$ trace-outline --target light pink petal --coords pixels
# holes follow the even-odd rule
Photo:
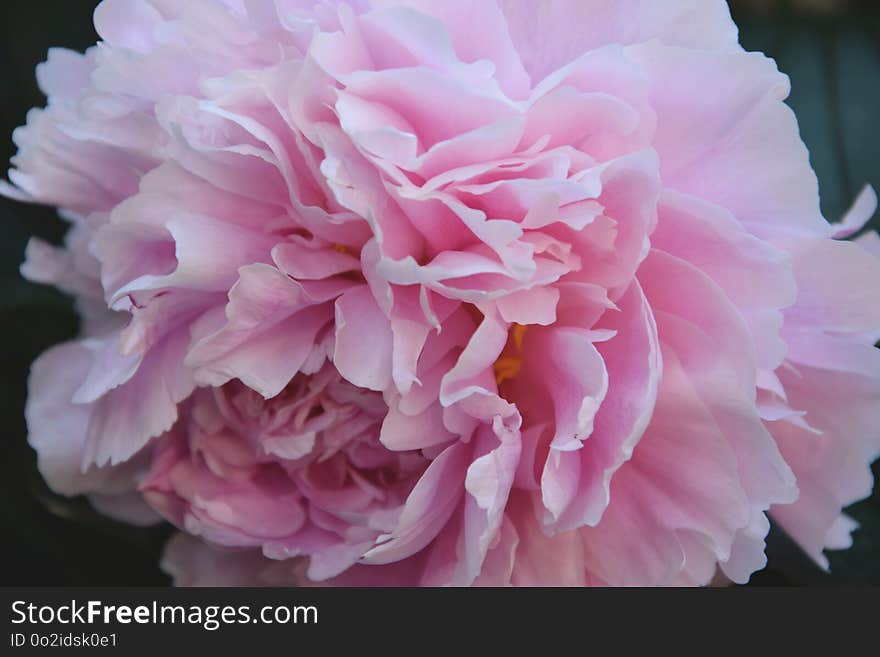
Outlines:
[[[720,561],[729,558],[734,535],[750,521],[750,503],[739,481],[734,452],[688,378],[686,370],[672,352],[664,352],[664,374],[652,423],[640,442],[632,460],[619,469],[611,483],[611,500],[598,526],[580,529],[590,575],[609,585],[655,586],[672,584],[685,564],[682,534],[698,533]],[[630,540],[636,534],[640,541]]]
[[[449,446],[432,462],[410,494],[394,531],[364,556],[363,562],[369,564],[386,564],[403,559],[419,551],[431,542],[442,529],[458,505],[464,493],[464,484],[470,451],[469,447],[460,443]]]
[[[160,565],[163,571],[170,575],[174,586],[187,587],[245,586],[250,587],[294,585],[298,582],[294,569],[289,562],[284,569],[271,567],[279,564],[263,557],[259,550],[226,549],[209,545],[202,540],[179,531],[165,545]]]
[[[560,294],[555,287],[536,287],[513,293],[500,298],[495,304],[501,316],[506,322],[527,325],[531,324],[550,325],[556,320],[556,307]]]
[[[514,105],[504,97],[493,82],[487,79],[476,85],[471,81],[459,80],[424,67],[390,69],[374,73],[357,74],[347,81],[346,88],[349,93],[355,94],[366,101],[383,104],[407,119],[416,129],[420,142],[425,149],[505,119],[518,117],[518,112]]]
[[[84,339],[81,343],[91,354],[92,363],[87,374],[71,400],[75,403],[91,403],[101,398],[106,392],[123,384],[132,378],[137,371],[143,358],[143,354],[122,354],[120,335],[117,331],[103,336]]]
[[[756,235],[763,236],[779,231],[825,235],[829,229],[819,210],[817,180],[809,162],[807,150],[800,138],[794,113],[783,102],[790,89],[788,78],[779,73],[774,62],[759,53],[696,51],[651,44],[632,49],[629,54],[645,67],[652,82],[651,105],[657,115],[657,130],[653,144],[659,154],[664,183],[669,187],[715,203],[728,209]],[[713,88],[712,94],[694,94],[692,89]],[[747,174],[759,170],[759,176]]]
[[[192,215],[175,217],[167,220],[166,227],[173,244],[175,267],[172,272],[165,274],[147,274],[126,282],[122,287],[114,291],[113,300],[119,299],[127,294],[146,290],[159,290],[167,288],[180,288],[214,292],[225,292],[233,285],[237,277],[239,267],[259,262],[269,262],[271,248],[275,242],[275,238],[209,218]],[[98,241],[99,257],[104,258],[113,257],[112,247],[115,243],[102,241],[99,235]],[[152,233],[147,241],[145,254],[151,254],[155,239]],[[162,256],[153,260],[162,268],[167,262],[164,251],[158,251]],[[127,230],[111,225],[106,227],[106,232],[111,236],[115,230]]]
[[[504,92],[512,98],[518,99],[527,95],[530,85],[530,81],[508,32],[505,18],[494,1],[474,0],[455,0],[450,2],[436,3],[429,0],[382,0],[372,3],[376,8],[388,5],[405,5],[442,20],[448,31],[456,54],[462,61],[471,62],[486,59],[495,64],[495,76]]]
[[[814,433],[785,420],[767,424],[796,475],[802,496],[794,504],[774,507],[773,516],[818,564],[828,567],[823,550],[834,546],[826,540],[838,522],[842,508],[869,495],[873,484],[869,463],[880,455],[880,435],[877,430],[878,382],[880,378],[880,353],[872,346],[853,343],[843,338],[807,333],[790,337],[792,367],[780,368],[779,373],[792,408],[806,410],[805,420],[822,433]]]
[[[610,499],[610,483],[614,474],[632,455],[651,418],[662,369],[656,326],[650,309],[639,286],[635,282],[619,302],[621,311],[607,313],[599,326],[616,333],[611,339],[596,344],[596,349],[602,358],[608,373],[608,391],[595,416],[593,431],[577,452],[558,454],[549,458],[572,459],[578,462],[576,492],[552,526],[556,532],[598,523]]]
[[[880,277],[880,261],[860,245],[848,241],[791,239],[785,243],[793,255],[793,265],[798,287],[798,303],[786,312],[786,320],[800,325],[816,327],[827,331],[853,333],[876,330],[880,323],[880,287],[869,284]]]
[[[527,333],[523,348],[526,355],[520,380],[516,381],[517,387],[529,385],[542,388],[553,412],[554,432],[541,479],[543,501],[549,513],[548,524],[557,521],[576,495],[581,476],[579,452],[593,431],[596,413],[607,393],[608,375],[605,365],[593,342],[597,337],[588,331],[552,328],[533,335]],[[524,389],[516,398],[529,394]]]
[[[689,263],[655,250],[640,272],[640,278],[657,320],[661,340],[676,353],[698,393],[736,454],[741,481],[750,498],[765,509],[772,503],[795,500],[797,493],[793,474],[760,422],[755,404],[756,362],[745,323],[717,286]]]
[[[416,414],[407,414],[394,407],[390,408],[383,422],[380,439],[382,444],[389,449],[399,451],[428,448],[455,440],[457,436],[446,429],[443,424],[443,408],[436,402],[426,410]]]
[[[23,277],[31,281],[47,285],[53,285],[66,292],[79,298],[93,300],[101,306],[105,306],[98,273],[98,264],[89,254],[83,253],[92,235],[86,226],[75,225],[70,227],[66,236],[67,248],[56,247],[36,237],[30,237],[25,250],[25,258],[19,269]]]
[[[392,342],[393,338],[388,318],[383,314],[367,286],[360,286],[346,292],[336,302],[336,339],[333,361],[340,373],[348,380],[354,384],[374,390],[382,390],[390,384],[392,368]]]
[[[512,581],[515,586],[559,586],[578,587],[586,585],[586,573],[584,549],[580,533],[576,531],[561,532],[551,536],[547,535],[538,520],[532,498],[520,492],[512,493],[508,515],[512,518],[519,540],[516,552],[516,558]]]
[[[351,255],[334,248],[330,245],[315,244],[293,237],[291,241],[278,243],[272,250],[273,260],[277,263],[279,268],[293,278],[299,280],[319,280],[350,271],[356,271],[359,267],[359,261]]]
[[[499,4],[507,19],[515,47],[520,54],[526,69],[535,82],[584,53],[607,44],[630,44],[659,39],[667,44],[695,48],[737,48],[737,29],[731,19],[726,4],[722,2],[698,0],[676,0],[659,4],[650,0],[564,0],[544,4],[538,9],[531,0],[499,0]],[[553,39],[548,41],[547,34],[553,34]]]
[[[880,235],[875,231],[868,231],[854,240],[853,241],[877,258],[880,258]]]
[[[510,519],[505,514],[500,528],[491,543],[481,567],[480,574],[471,585],[475,587],[502,587],[512,585],[512,578],[518,553],[519,537],[516,529]]]
[[[877,209],[878,201],[876,192],[870,185],[866,185],[842,219],[838,224],[834,225],[834,230],[833,237],[837,239],[849,237],[863,228],[866,223],[870,220]]]
[[[474,457],[468,468],[464,485],[469,495],[465,498],[463,534],[464,553],[459,571],[460,583],[471,584],[480,574],[493,542],[498,540],[521,449],[519,430],[506,428],[498,417],[491,428],[485,424],[474,438]]]
[[[627,286],[639,264],[647,254],[648,238],[656,223],[657,202],[660,190],[657,155],[652,151],[642,151],[637,153],[619,158],[599,167],[598,174],[602,184],[602,192],[599,200],[605,208],[604,215],[611,220],[612,245],[608,246],[600,234],[608,229],[608,222],[594,222],[579,234],[571,236],[583,264],[577,279],[607,288]]]
[[[172,138],[168,147],[170,157],[183,168],[224,190],[263,202],[271,202],[282,205],[289,192],[284,167],[270,147],[240,126],[230,128],[230,116],[206,101],[186,96],[166,96],[157,103],[155,111],[160,125]]]
[[[116,467],[82,467],[82,455],[85,448],[93,405],[71,403],[71,397],[91,364],[90,352],[78,342],[68,342],[57,346],[44,353],[33,364],[28,383],[29,395],[25,413],[29,432],[28,441],[37,453],[39,469],[49,486],[57,493],[69,496],[84,494],[98,495],[110,505],[112,498],[126,497],[137,488],[132,478],[145,467],[140,457]],[[155,515],[141,516],[142,505],[135,504],[116,515],[130,520],[155,521]]]
[[[99,466],[120,463],[128,459],[146,445],[150,440],[171,428],[178,416],[177,404],[190,395],[195,385],[190,369],[182,363],[190,341],[189,332],[185,326],[169,333],[144,357],[137,371],[128,381],[112,390],[96,401],[89,425],[87,440],[83,450],[82,461],[84,468],[93,463]]]
[[[36,77],[41,91],[48,97],[59,100],[77,100],[88,85],[92,64],[87,56],[65,48],[53,47],[48,50],[47,60],[36,67]]]
[[[148,0],[105,0],[96,9],[94,15],[95,29],[104,41],[115,46],[143,52],[151,50],[154,45],[154,30],[163,20],[162,15]]]
[[[317,332],[332,319],[332,309],[329,304],[320,305],[329,299],[312,297],[304,287],[270,265],[251,265],[241,268],[239,280],[231,289],[223,323],[197,341],[187,355],[187,363],[194,369],[197,380],[202,384],[220,385],[236,377],[268,398],[277,395],[303,365],[314,347]],[[194,332],[197,336],[202,332],[197,324]]]
[[[593,144],[609,139],[609,135],[625,137],[633,134],[638,128],[641,118],[638,112],[626,102],[608,93],[581,91],[566,85],[554,88],[535,100],[528,112],[523,143],[529,145],[546,136],[551,137],[546,147],[553,147],[578,144],[588,153],[594,153]]]
[[[771,372],[781,363],[787,349],[779,334],[783,319],[782,310],[794,304],[797,293],[790,255],[751,235],[724,209],[690,196],[668,191],[662,197],[658,226],[651,238],[652,246],[684,260],[697,267],[719,285],[747,322],[757,351],[758,365]]]
[[[355,565],[336,577],[316,584],[309,581],[298,581],[297,585],[304,586],[311,585],[341,587],[412,587],[424,585],[424,574],[425,552],[421,552],[411,557],[385,565]]]
[[[507,325],[494,313],[486,314],[453,368],[444,375],[440,390],[440,401],[445,406],[450,406],[473,395],[485,396],[494,393],[496,388],[492,371],[492,365],[503,349],[508,337]]]

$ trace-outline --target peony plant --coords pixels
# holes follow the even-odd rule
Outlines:
[[[55,47],[36,73],[48,101],[13,135],[19,149],[2,194],[58,207],[71,224],[63,248],[32,239],[21,271],[28,279],[57,286],[77,299],[82,335],[43,354],[32,366],[27,413],[30,440],[48,485],[63,495],[86,495],[100,511],[139,525],[165,519],[179,528],[162,562],[178,584],[543,586],[706,585],[718,577],[741,583],[766,564],[765,541],[771,517],[822,567],[826,550],[846,548],[855,524],[841,509],[871,493],[870,462],[880,453],[880,239],[873,233],[848,241],[874,213],[876,197],[868,187],[840,223],[829,224],[820,212],[817,182],[786,98],[790,84],[770,58],[744,50],[722,0],[186,0],[103,0],[93,16],[101,41],[83,54]]]

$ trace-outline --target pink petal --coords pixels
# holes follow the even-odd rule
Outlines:
[[[360,286],[346,292],[336,302],[336,340],[333,361],[340,373],[353,384],[375,390],[382,390],[390,384],[392,368],[392,335],[388,319],[381,311],[367,286]],[[364,345],[369,345],[369,349],[364,349]]]
[[[565,0],[544,5],[537,12],[531,0],[499,0],[499,4],[506,17],[515,46],[522,57],[526,69],[536,81],[585,52],[610,43],[631,44],[658,38],[667,44],[695,48],[737,48],[737,30],[724,3],[698,0],[675,0],[661,5],[650,0]],[[544,37],[553,34],[552,42]]]
[[[278,394],[303,365],[314,347],[317,332],[332,319],[330,304],[320,305],[329,299],[311,297],[305,288],[272,266],[256,264],[240,268],[240,279],[231,289],[223,323],[212,331],[203,330],[197,325],[194,331],[199,338],[187,355],[187,362],[194,369],[197,380],[202,384],[220,385],[236,377],[267,398]],[[205,317],[201,324],[206,325],[209,317]]]

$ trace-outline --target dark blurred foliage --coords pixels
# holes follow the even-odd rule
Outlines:
[[[0,468],[0,525],[3,529],[0,565],[1,585],[162,585],[169,580],[157,568],[162,545],[169,532],[166,527],[139,529],[117,524],[98,515],[82,500],[67,500],[53,495],[40,480],[32,450],[27,445],[23,413],[29,364],[45,348],[76,335],[77,319],[69,300],[55,291],[23,281],[17,272],[28,237],[34,234],[58,244],[66,227],[51,208],[20,205],[0,198],[0,318],[3,370],[0,379],[0,419],[6,428]],[[794,83],[790,103],[795,110],[821,184],[823,212],[836,221],[865,182],[880,188],[880,4],[873,0],[731,0],[744,47],[772,55]],[[0,64],[2,161],[7,161],[16,151],[8,135],[23,122],[28,108],[44,104],[34,78],[34,66],[45,58],[46,49],[57,44],[82,51],[97,40],[90,19],[97,0],[35,0],[1,4]],[[768,540],[769,567],[752,578],[752,585],[837,585],[880,584],[880,493],[849,510],[861,524],[852,550],[831,554],[831,575],[818,570],[783,533],[774,528]]]

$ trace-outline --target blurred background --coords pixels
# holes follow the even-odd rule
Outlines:
[[[29,364],[47,347],[77,334],[77,318],[68,299],[56,291],[26,282],[17,273],[28,237],[34,235],[59,243],[66,227],[51,208],[27,206],[0,199],[0,318],[3,370],[0,379],[0,420],[6,429],[0,453],[0,526],[4,535],[0,549],[0,585],[161,585],[169,583],[158,567],[162,543],[170,533],[167,528],[137,529],[114,523],[94,513],[83,500],[69,500],[52,495],[42,482],[36,469],[34,454],[27,444],[23,413]],[[864,184],[870,183],[880,190],[880,0],[730,0],[731,9],[741,29],[741,41],[747,50],[760,50],[775,58],[792,80],[793,90],[789,102],[799,116],[801,131],[820,181],[823,213],[831,222],[838,219]],[[28,108],[45,104],[35,82],[34,66],[44,59],[48,47],[59,45],[82,51],[97,40],[90,19],[98,0],[31,0],[27,2],[5,2],[0,9],[0,146],[0,161],[6,164],[15,151],[10,135],[24,121]],[[797,586],[880,585],[880,491],[848,510],[860,524],[852,550],[830,554],[831,574],[819,570],[776,528],[768,539],[769,568],[754,576],[750,585]],[[880,227],[876,215],[871,226]]]

